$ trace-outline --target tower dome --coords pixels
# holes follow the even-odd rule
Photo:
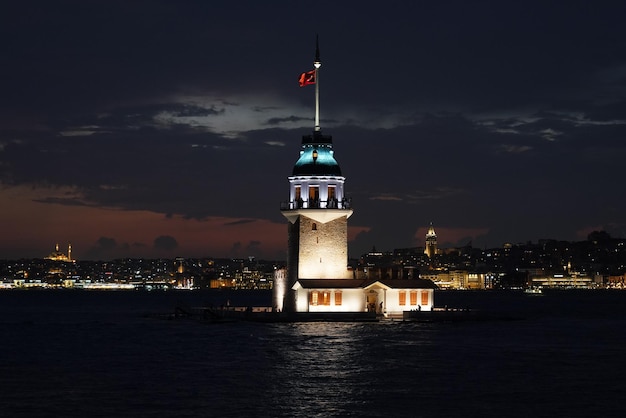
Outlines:
[[[311,135],[303,136],[301,149],[299,158],[295,164],[292,174],[294,176],[341,176],[341,170],[338,163],[335,158],[332,143],[332,136],[324,136],[318,130]]]

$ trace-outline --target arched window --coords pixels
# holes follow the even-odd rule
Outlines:
[[[317,230],[317,225],[316,223],[312,223],[312,230],[315,230],[313,231]]]

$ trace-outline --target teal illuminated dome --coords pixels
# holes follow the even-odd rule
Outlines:
[[[312,135],[303,136],[300,156],[293,169],[292,175],[297,176],[305,176],[309,175],[318,176],[341,176],[341,170],[337,162],[334,157],[334,153],[332,145],[332,136],[325,136],[318,132],[316,132]]]

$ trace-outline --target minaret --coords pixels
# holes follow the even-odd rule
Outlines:
[[[319,121],[319,70],[321,66],[318,44],[316,40],[316,55],[314,63],[316,99],[315,126],[313,133],[302,137],[302,141],[299,158],[296,162],[289,180],[289,201],[281,205],[281,211],[288,221],[288,247],[286,284],[275,287],[282,289],[282,294],[275,293],[275,305],[286,312],[295,311],[295,294],[291,289],[298,279],[347,279],[352,278],[347,268],[348,257],[347,238],[347,219],[354,213],[344,193],[345,178],[334,156],[332,137],[322,134]]]
[[[437,236],[434,229],[432,222],[431,221],[425,240],[425,248],[424,252],[428,257],[432,259],[436,255],[437,249]]]
[[[72,255],[71,257],[72,249],[71,243],[68,243],[68,253],[67,258],[68,256],[68,261],[72,261]]]

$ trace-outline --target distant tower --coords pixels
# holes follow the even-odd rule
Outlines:
[[[289,201],[281,205],[281,212],[288,220],[288,241],[287,272],[284,282],[275,287],[283,290],[275,293],[274,305],[285,311],[295,311],[295,295],[291,289],[298,279],[350,279],[351,275],[348,270],[347,219],[354,213],[344,193],[345,178],[334,156],[332,137],[322,135],[319,120],[319,81],[318,74],[321,63],[319,57],[319,48],[316,41],[316,55],[314,63],[314,76],[316,104],[315,128],[312,134],[303,136],[299,158],[296,162],[289,180]]]
[[[176,272],[179,274],[183,274],[185,271],[184,263],[185,259],[181,257],[179,257],[175,259],[175,264],[179,264],[178,265],[176,268]]]
[[[424,252],[429,258],[433,258],[437,251],[437,236],[435,232],[434,228],[431,221],[425,240],[425,248]]]
[[[67,254],[68,261],[72,261],[72,248],[71,243],[68,243],[68,256]]]

